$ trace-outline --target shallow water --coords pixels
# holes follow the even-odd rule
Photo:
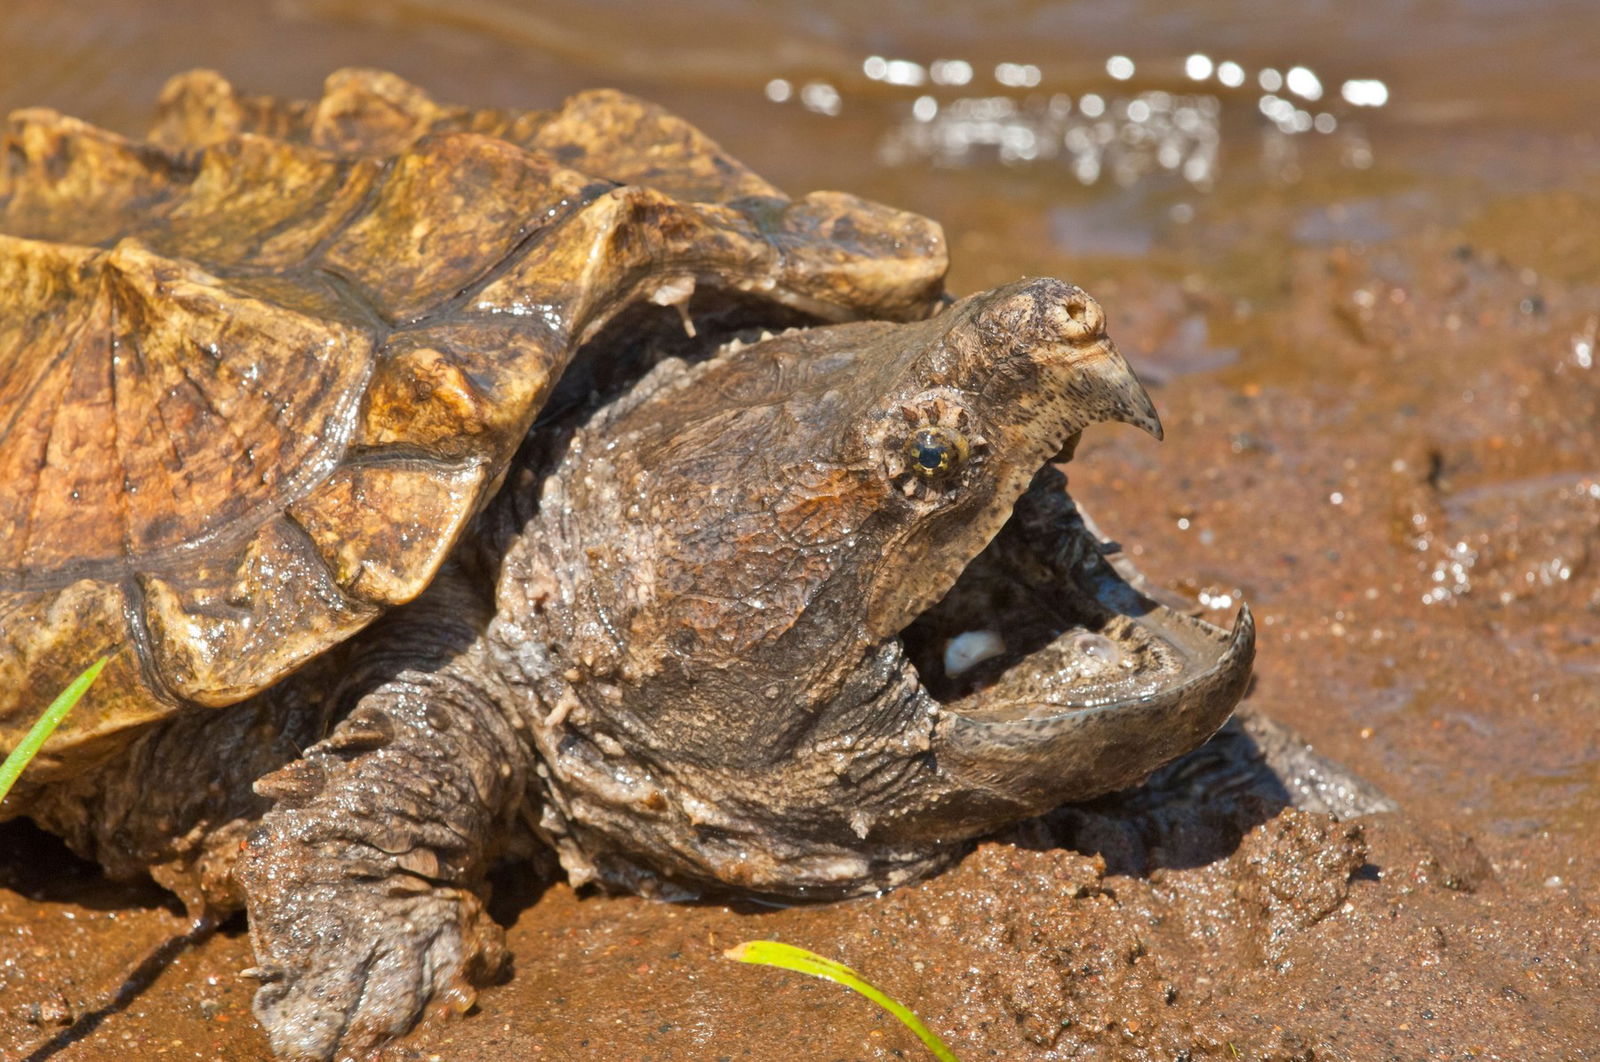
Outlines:
[[[1600,7],[1588,1],[1308,3],[1266,19],[1245,3],[551,3],[305,0],[250,4],[8,0],[0,8],[0,109],[42,104],[136,133],[167,76],[203,64],[252,90],[310,97],[335,66],[390,67],[447,100],[520,108],[548,106],[578,88],[611,84],[663,101],[788,191],[841,187],[939,217],[950,235],[957,293],[1040,272],[1079,282],[1105,303],[1118,341],[1151,386],[1168,428],[1165,446],[1114,427],[1090,432],[1073,467],[1074,492],[1152,578],[1226,617],[1247,598],[1263,626],[1253,703],[1393,794],[1406,813],[1366,826],[1374,873],[1337,884],[1338,838],[1266,823],[1229,859],[1159,875],[1123,876],[1088,856],[1015,844],[988,847],[950,875],[880,900],[758,915],[535,891],[507,907],[518,975],[484,996],[480,1015],[419,1039],[419,1057],[916,1057],[908,1036],[824,985],[716,962],[720,947],[770,932],[847,959],[947,1031],[962,1057],[1235,1057],[1433,1057],[1588,1058],[1600,1040],[1600,829],[1600,166]],[[78,872],[2,878],[24,891],[0,890],[0,1053],[69,1058],[259,1056],[237,932],[152,970],[155,986],[107,1003],[182,922],[145,893],[99,884]],[[1236,911],[1272,859],[1299,861],[1306,878],[1268,883],[1318,918],[1285,923],[1270,898]]]

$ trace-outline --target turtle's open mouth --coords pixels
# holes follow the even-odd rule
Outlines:
[[[1028,782],[1044,803],[1081,799],[1136,782],[1154,768],[1198,744],[1225,720],[1244,691],[1253,658],[1254,630],[1249,611],[1242,607],[1232,633],[1159,603],[1136,587],[1144,581],[1125,560],[1115,559],[1067,494],[1065,474],[1049,464],[1037,473],[1000,532],[962,572],[942,599],[914,619],[900,636],[928,694],[941,705],[945,739],[973,761],[970,767]],[[1006,768],[990,761],[991,753],[1011,764]]]
[[[1038,473],[999,535],[965,568],[946,596],[907,627],[901,637],[929,692],[947,708],[971,717],[998,720],[1045,716],[1153,696],[1231,661],[1240,638],[1157,603],[1132,588],[1112,565],[1065,490],[1065,477],[1052,466]]]

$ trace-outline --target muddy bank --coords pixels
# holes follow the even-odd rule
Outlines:
[[[925,1058],[913,1037],[838,986],[723,961],[721,949],[746,938],[774,936],[847,961],[921,1014],[966,1059],[1585,1059],[1600,1050],[1600,391],[1600,262],[1592,232],[1600,207],[1600,146],[1583,120],[1600,101],[1574,49],[1600,32],[1590,7],[1550,3],[1503,22],[1445,4],[1442,25],[1378,4],[1320,23],[1260,25],[1192,4],[1129,18],[1097,6],[894,9],[868,19],[837,4],[732,17],[692,4],[678,22],[612,3],[583,19],[558,6],[475,5],[448,19],[429,5],[127,5],[80,18],[25,0],[0,12],[0,104],[49,104],[132,131],[169,72],[204,63],[258,89],[310,94],[325,70],[349,62],[390,65],[448,98],[526,107],[605,82],[663,98],[785,187],[843,186],[940,216],[950,232],[960,292],[1043,272],[1083,283],[1111,313],[1113,334],[1148,381],[1168,427],[1164,446],[1113,425],[1089,432],[1070,471],[1074,494],[1150,578],[1225,621],[1242,597],[1257,611],[1262,643],[1249,709],[1280,720],[1387,792],[1402,810],[1345,823],[1224,793],[1196,792],[1178,819],[1129,823],[1107,806],[1062,812],[986,844],[944,876],[876,899],[785,910],[602,897],[508,873],[497,901],[517,966],[467,1020],[424,1031],[393,1058]],[[248,944],[238,924],[185,949],[186,922],[155,889],[110,885],[25,827],[0,829],[0,1056],[26,1058],[263,1058],[264,1043],[249,1015]],[[1065,145],[1087,93],[1124,112],[1145,91],[1216,99],[1210,169],[1192,177],[1103,152],[1093,181]],[[1001,162],[996,144],[943,156],[908,138],[922,94],[954,114],[956,99],[1006,97],[1059,123],[1060,153]],[[1258,71],[1303,63],[1322,78],[1326,99],[1295,108],[1336,118],[1332,132],[1285,133],[1262,108],[1263,88],[1187,80],[1182,60],[1197,49]],[[863,57],[970,58],[972,87],[893,86],[863,76]],[[610,22],[634,18],[664,43],[647,59],[606,49]],[[1361,111],[1336,96],[1344,78],[1384,78],[1389,104]],[[1001,61],[1039,65],[1042,92],[979,81]],[[797,94],[814,82],[839,92],[838,114],[806,108]],[[1127,53],[1139,69],[1126,83],[1105,74],[1106,57]],[[1054,93],[1071,96],[1073,111],[1050,117]],[[774,103],[774,79],[797,95]]]

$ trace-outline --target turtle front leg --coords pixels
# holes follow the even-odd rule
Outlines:
[[[257,789],[277,802],[251,834],[235,872],[244,889],[261,985],[253,1004],[277,1054],[296,1060],[359,1054],[406,1031],[429,1012],[462,1013],[471,1005],[477,988],[492,979],[505,963],[501,929],[486,914],[482,894],[484,874],[523,804],[532,757],[507,708],[506,691],[489,669],[474,632],[464,650],[450,648],[469,633],[458,618],[409,624],[383,637],[384,657],[390,661],[447,657],[434,668],[408,666],[366,693],[334,731],[297,761],[262,779]]]

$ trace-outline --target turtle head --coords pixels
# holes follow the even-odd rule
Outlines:
[[[784,895],[835,895],[882,887],[925,873],[961,849],[958,843],[1017,819],[1131,784],[1204,740],[1232,712],[1249,672],[1254,640],[1247,612],[1230,634],[1154,602],[1119,573],[1069,498],[1060,471],[1085,426],[1110,419],[1162,434],[1152,403],[1104,331],[1101,308],[1081,290],[1054,280],[1029,280],[964,300],[914,325],[871,323],[797,331],[743,347],[733,343],[700,365],[662,365],[578,432],[541,495],[539,533],[522,536],[528,571],[561,572],[558,609],[529,599],[516,580],[502,581],[502,617],[516,617],[525,671],[550,709],[535,730],[549,772],[547,830],[576,876],[718,882]]]

